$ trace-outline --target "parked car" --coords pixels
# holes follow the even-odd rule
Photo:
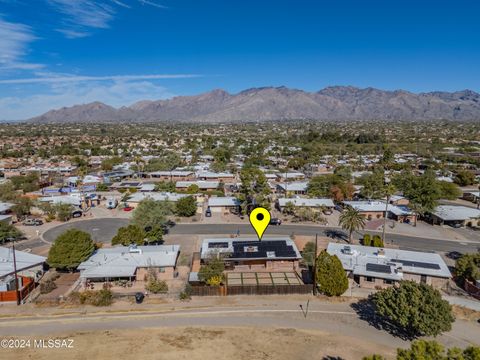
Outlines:
[[[268,224],[277,226],[281,225],[282,221],[278,218],[271,218],[270,221],[270,223]]]
[[[208,207],[205,213],[206,218],[207,217],[211,217],[212,215],[210,207]]]
[[[324,215],[330,215],[334,212],[332,210],[328,208],[329,209],[324,209],[323,212]]]
[[[127,206],[123,208],[123,212],[124,211],[128,212],[133,210],[133,207]]]
[[[33,219],[29,218],[31,219],[26,219],[22,224],[26,226],[38,226],[43,225],[43,221],[40,219]]]
[[[73,210],[71,214],[72,218],[75,218],[82,217],[83,213],[83,211],[81,210]]]
[[[462,227],[462,224],[460,223],[454,223],[450,225],[451,227],[456,228],[457,228],[457,229]]]

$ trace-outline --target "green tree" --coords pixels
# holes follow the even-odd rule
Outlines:
[[[317,283],[321,292],[328,296],[341,296],[348,288],[348,280],[344,269],[343,268],[342,264],[336,255],[331,255],[324,250],[319,255],[317,259]]]
[[[440,188],[440,198],[450,200],[454,200],[462,196],[462,190],[456,184],[444,181],[440,181],[439,180],[438,185]]]
[[[169,192],[173,193],[176,192],[176,187],[174,182],[168,181],[164,181],[166,182],[160,182],[155,185],[155,191],[164,192]]]
[[[8,181],[0,185],[0,201],[9,202],[15,200],[18,196],[17,192],[14,186],[11,181]]]
[[[182,198],[177,201],[176,206],[176,212],[177,216],[190,217],[195,215],[197,210],[197,206],[195,198],[192,196],[188,196]]]
[[[59,204],[54,204],[53,207],[55,210],[57,217],[58,221],[67,221],[71,218],[73,209],[73,206],[69,204],[63,203],[57,203]]]
[[[208,283],[210,279],[219,277],[223,280],[223,273],[225,269],[224,260],[220,257],[212,257],[207,260],[205,264],[201,266],[198,275],[199,280]]]
[[[360,193],[364,198],[371,199],[378,199],[384,197],[384,172],[377,169],[371,173],[365,174],[363,175],[357,180],[358,184],[363,186]]]
[[[422,176],[416,176],[410,172],[405,172],[393,178],[393,182],[397,189],[401,190],[406,198],[410,199],[410,208],[418,215],[423,215],[427,212],[431,212],[438,204],[438,200],[442,197],[441,187],[435,177],[435,173],[429,169]]]
[[[469,346],[463,350],[455,347],[448,349],[446,353],[444,346],[433,340],[416,340],[411,343],[410,348],[405,349],[399,348],[397,350],[396,360],[480,360],[480,347],[474,346]],[[364,360],[386,360],[383,356],[376,354],[362,358]]]
[[[148,198],[141,201],[136,208],[133,213],[132,223],[138,226],[143,229],[150,227],[161,226],[166,223],[167,216],[172,214],[173,207],[171,203],[167,201],[158,201]]]
[[[460,186],[467,186],[471,185],[475,183],[475,175],[473,172],[466,170],[460,170],[456,172],[456,175],[454,179],[454,182]]]
[[[421,283],[421,284],[411,281],[402,281],[398,287],[391,287],[380,291],[373,295],[372,298],[377,313],[404,330],[408,334],[413,337],[420,336],[436,336],[445,331],[449,331],[454,320],[451,306],[447,301],[442,299],[440,292],[429,285]]]
[[[480,253],[475,253],[473,254],[465,254],[456,261],[455,272],[457,277],[463,280],[468,280],[474,282],[477,280],[480,280]]]
[[[364,246],[371,246],[372,244],[372,239],[370,234],[364,234],[363,237],[362,242]]]
[[[136,225],[127,225],[129,226],[119,228],[116,235],[112,238],[111,243],[113,245],[119,245],[128,246],[132,244],[143,245],[145,241],[146,235],[143,229]]]
[[[200,192],[200,189],[198,185],[196,184],[192,184],[187,188],[186,192],[189,194],[196,194]]]
[[[262,171],[255,167],[243,167],[240,173],[241,186],[240,187],[240,193],[239,197],[242,204],[242,211],[245,213],[249,213],[254,207],[259,206],[265,207],[266,209],[270,209],[270,203],[269,196],[271,192],[267,179]]]
[[[316,258],[315,249],[315,243],[313,242],[307,242],[304,247],[302,253],[303,262],[308,266],[313,266]]]
[[[22,235],[21,231],[19,230],[14,226],[0,221],[0,242],[3,244],[9,240],[9,239],[13,239],[15,240],[19,239]]]
[[[25,216],[30,214],[31,207],[33,206],[33,202],[30,198],[22,197],[21,197],[16,200],[15,199],[15,204],[11,209],[11,210],[19,220],[23,219]]]
[[[47,262],[52,268],[73,270],[82,262],[86,260],[91,256],[95,249],[94,243],[89,234],[77,229],[70,229],[58,236],[49,251]]]
[[[357,231],[364,228],[365,224],[365,218],[361,215],[359,211],[353,208],[346,208],[341,214],[339,218],[339,224],[344,230],[348,231],[349,235],[349,243],[352,243],[353,238],[352,236],[354,231]]]

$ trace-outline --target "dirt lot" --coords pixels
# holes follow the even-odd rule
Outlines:
[[[61,335],[62,339],[74,339],[73,349],[46,349],[0,350],[2,359],[74,359],[134,359],[138,360],[155,359],[186,359],[190,360],[221,359],[251,360],[270,359],[280,360],[295,359],[360,359],[365,355],[375,352],[392,357],[395,353],[394,349],[384,348],[351,338],[314,331],[302,331],[289,328],[268,329],[250,328],[212,328],[189,327],[170,329],[160,328],[139,330],[118,330],[78,333],[70,335]]]

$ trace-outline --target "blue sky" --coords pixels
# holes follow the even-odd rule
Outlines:
[[[22,119],[40,114],[50,109],[98,100],[114,106],[129,105],[141,99],[158,99],[181,95],[189,95],[220,88],[234,93],[250,87],[271,86],[285,86],[313,91],[332,85],[370,86],[388,90],[403,89],[415,92],[438,90],[453,91],[465,89],[480,90],[480,2],[476,0],[415,0],[309,0],[242,0],[0,0],[0,119]]]

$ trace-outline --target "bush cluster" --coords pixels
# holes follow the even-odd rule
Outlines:
[[[113,302],[113,293],[108,289],[103,289],[98,291],[91,290],[87,290],[82,292],[72,292],[69,298],[71,302],[76,304],[98,306],[110,306]]]

